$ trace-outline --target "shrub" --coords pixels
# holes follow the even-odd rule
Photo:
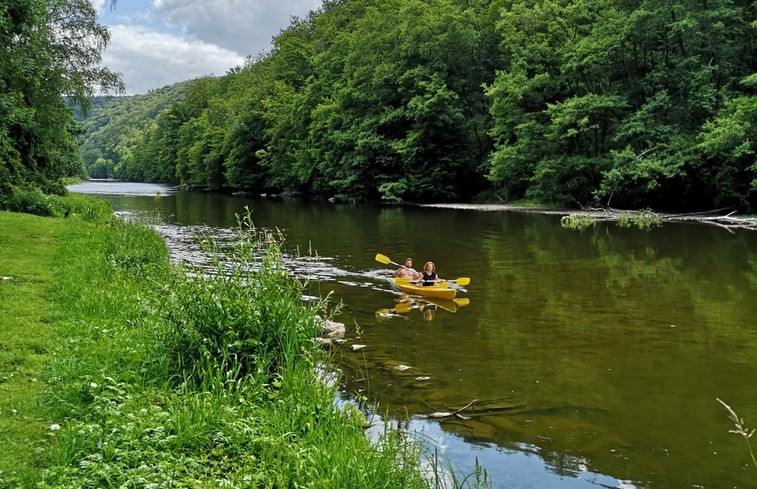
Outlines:
[[[583,230],[596,225],[595,219],[591,217],[586,215],[576,214],[569,214],[561,217],[560,223],[563,228],[577,230]]]
[[[650,209],[637,212],[625,212],[619,217],[618,226],[622,228],[628,228],[635,227],[641,230],[648,230],[662,226],[662,216],[653,212]]]
[[[83,219],[92,222],[104,222],[112,217],[112,208],[108,202],[100,199],[79,195],[71,194],[63,196],[48,194],[37,188],[31,189],[13,189],[8,194],[0,195],[0,209],[49,217],[65,217],[77,215]]]
[[[65,208],[70,215],[78,215],[83,219],[90,222],[105,222],[113,217],[113,211],[110,203],[104,200],[87,196],[75,194],[69,194],[62,198]]]
[[[26,213],[43,216],[47,216],[64,215],[64,210],[61,200],[56,196],[49,196],[45,194],[40,190],[35,188],[30,190],[26,189],[17,189],[4,196],[0,200],[0,206],[4,209],[9,211]]]

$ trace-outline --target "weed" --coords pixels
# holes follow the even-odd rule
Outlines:
[[[747,445],[748,450],[754,466],[757,468],[757,459],[751,445],[750,440],[751,438],[757,430],[754,428],[748,428],[745,424],[743,418],[740,418],[730,406],[720,399],[716,398],[717,401],[726,409],[729,414],[729,417],[734,423],[735,428],[728,431],[743,437]]]
[[[644,211],[632,212],[624,212],[618,219],[618,227],[625,228],[635,227],[641,230],[648,230],[662,226],[662,216],[650,210],[642,210]]]
[[[569,214],[571,215],[562,216],[560,223],[563,228],[577,230],[583,230],[596,225],[596,221],[591,217],[586,215],[576,214]]]

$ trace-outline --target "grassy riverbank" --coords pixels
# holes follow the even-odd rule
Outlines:
[[[218,264],[226,273],[204,278],[169,265],[164,243],[148,228],[111,219],[88,222],[77,215],[64,220],[0,212],[0,243],[3,249],[0,271],[0,329],[0,425],[4,449],[0,451],[0,487],[80,487],[428,487],[419,473],[419,449],[388,432],[380,445],[373,445],[363,434],[364,416],[355,409],[339,409],[333,404],[334,389],[317,379],[321,357],[312,340],[318,328],[315,307],[302,307],[299,286],[283,274],[275,245],[249,273],[255,241],[242,233],[234,263]]]

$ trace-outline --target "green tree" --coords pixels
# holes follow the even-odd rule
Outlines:
[[[498,27],[507,64],[487,90],[492,102],[491,112],[494,122],[491,132],[497,146],[492,155],[490,177],[507,198],[533,197],[562,203],[581,204],[596,198],[608,203],[634,207],[674,208],[715,203],[701,189],[710,188],[715,174],[706,162],[698,161],[697,134],[731,99],[745,94],[737,82],[754,72],[755,46],[754,29],[746,20],[753,16],[751,2],[714,1],[630,2],[607,0],[575,0],[567,2],[547,1],[518,1],[503,9]],[[743,187],[735,191],[744,197]]]
[[[757,208],[757,95],[746,95],[728,100],[715,119],[704,124],[703,129],[699,136],[697,149],[701,156],[696,161],[696,171],[700,173],[707,172],[707,178],[701,179],[708,184],[704,191],[716,196],[715,203],[720,206],[748,207]],[[757,88],[757,73],[743,80],[743,84]]]
[[[104,102],[88,120],[84,151],[87,164],[94,171],[99,158],[113,162],[115,176],[174,182],[212,188],[230,187],[264,191],[287,191],[346,200],[422,201],[467,199],[490,188],[506,200],[525,198],[575,206],[596,202],[622,207],[667,209],[718,206],[754,207],[754,106],[757,47],[754,3],[746,0],[677,0],[669,2],[610,0],[329,0],[304,19],[296,19],[274,39],[273,49],[220,77],[194,80],[144,96]],[[0,152],[11,154],[12,146],[0,144]]]
[[[7,191],[12,186],[36,185],[48,190],[63,190],[59,179],[66,175],[81,174],[83,171],[75,137],[78,131],[73,119],[73,112],[65,103],[64,96],[74,104],[85,108],[95,89],[122,89],[119,76],[100,66],[101,52],[109,40],[108,30],[96,22],[96,12],[88,0],[26,0],[4,4],[0,9],[0,99],[4,114],[0,123],[0,191]]]

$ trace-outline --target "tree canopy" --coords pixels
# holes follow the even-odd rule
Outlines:
[[[72,117],[71,104],[86,109],[89,100],[96,90],[120,89],[122,85],[118,76],[100,65],[102,50],[109,40],[109,32],[96,22],[96,12],[88,0],[23,0],[3,3],[0,7],[0,104],[3,112],[0,121],[0,192],[4,192],[15,186],[37,186],[49,190],[61,190],[60,178],[67,175],[82,174],[83,170],[75,136],[79,131]]]
[[[757,122],[757,6],[746,0],[677,0],[668,2],[611,0],[328,0],[304,19],[296,19],[274,39],[272,49],[217,78],[202,78],[139,97],[115,98],[95,108],[86,123],[83,158],[90,175],[168,182],[213,189],[233,188],[264,192],[288,192],[353,201],[531,200],[569,206],[602,205],[666,210],[728,207],[757,210],[757,171],[755,137]]]

